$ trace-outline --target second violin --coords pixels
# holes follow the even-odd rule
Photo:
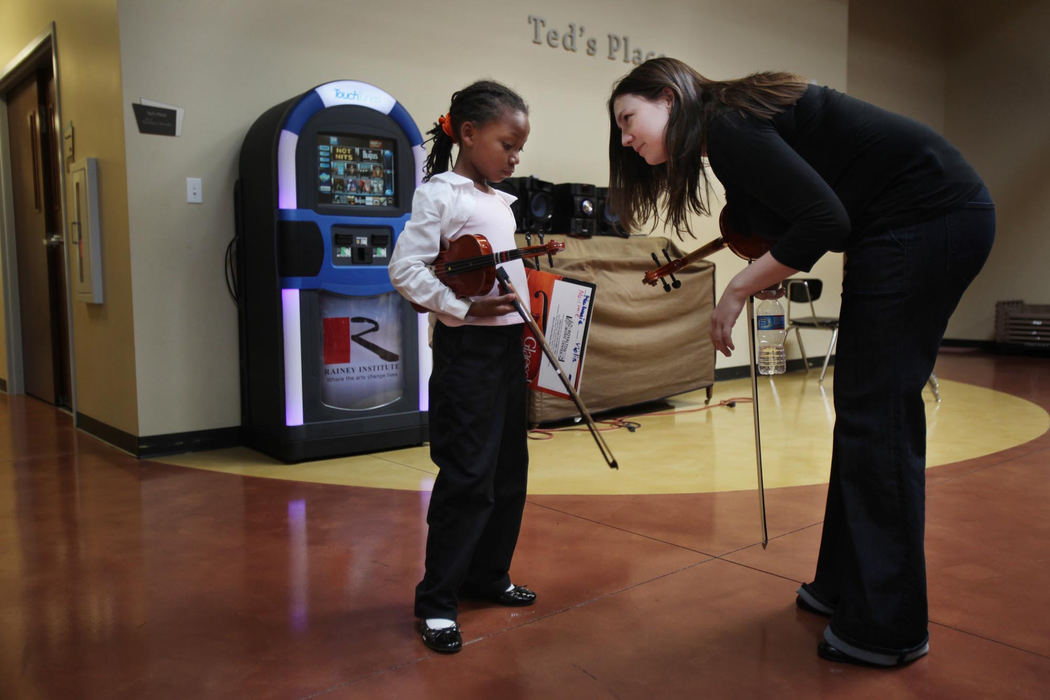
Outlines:
[[[674,279],[674,273],[692,263],[705,258],[724,248],[728,248],[740,258],[750,261],[758,258],[770,249],[771,241],[738,231],[730,223],[729,207],[725,206],[719,217],[719,225],[721,237],[679,258],[672,260],[665,249],[664,253],[668,260],[666,264],[646,272],[643,278],[644,283],[653,286],[669,275],[673,281],[673,288],[680,287],[680,282]],[[664,291],[670,291],[672,286],[664,282]],[[654,260],[659,266],[660,262],[653,253]]]

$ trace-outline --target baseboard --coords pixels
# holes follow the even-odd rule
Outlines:
[[[974,349],[989,352],[995,352],[997,344],[993,341],[989,340],[963,339],[950,339],[946,338],[942,340],[941,348],[955,348]]]
[[[1014,355],[1021,355],[1039,357],[1050,357],[1050,345],[1033,343],[1008,343],[991,340],[943,339],[941,349],[950,352],[957,351],[974,350],[991,354]]]
[[[106,442],[139,458],[148,458],[181,453],[226,448],[241,445],[240,426],[236,427],[139,437],[115,428],[82,413],[77,413],[75,419],[76,427]]]
[[[1050,345],[1041,344],[1013,343],[993,343],[991,351],[997,354],[1014,355],[1022,355],[1038,357],[1050,357]]]
[[[141,458],[148,458],[166,455],[221,449],[242,445],[240,426],[226,428],[141,437],[138,441],[138,451],[137,456]]]
[[[942,349],[971,349],[984,352],[1004,354],[1024,354],[1042,356],[1050,355],[1050,350],[1027,346],[1009,345],[987,340],[965,339],[946,339],[941,342]],[[746,365],[715,370],[715,381],[736,379],[749,376],[751,370],[747,364]],[[787,372],[805,369],[801,358],[787,361]],[[823,368],[823,357],[808,358],[810,368]],[[835,356],[831,355],[829,366],[835,365]]]
[[[137,456],[138,438],[131,434],[120,430],[80,412],[74,414],[75,427],[84,431],[130,454]]]

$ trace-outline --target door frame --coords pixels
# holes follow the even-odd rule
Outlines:
[[[70,375],[70,408],[74,416],[77,412],[77,387],[74,358],[73,311],[72,289],[69,268],[69,234],[66,177],[67,164],[64,155],[64,139],[60,84],[55,23],[51,22],[48,28],[27,44],[0,72],[0,253],[3,269],[4,316],[6,328],[8,395],[24,394],[24,374],[19,296],[17,256],[13,255],[15,242],[14,203],[6,95],[18,82],[32,73],[35,67],[50,60],[55,94],[55,147],[58,151],[61,222],[60,230],[65,242],[63,246],[63,272],[66,290],[66,320],[68,343],[67,353]]]

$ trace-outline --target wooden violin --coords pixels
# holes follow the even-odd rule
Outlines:
[[[435,276],[459,297],[468,297],[484,295],[492,288],[496,280],[496,265],[518,259],[531,258],[559,252],[566,247],[562,241],[552,240],[542,245],[515,249],[494,253],[486,237],[479,234],[467,234],[453,240],[447,249],[441,251],[429,266]],[[421,313],[429,310],[413,302],[412,307]]]
[[[722,208],[719,220],[721,237],[680,258],[672,260],[664,250],[668,262],[660,267],[646,272],[643,279],[644,283],[654,286],[666,276],[671,276],[676,289],[681,283],[674,279],[673,274],[687,265],[702,259],[724,248],[728,248],[740,258],[750,261],[756,259],[767,252],[771,246],[771,241],[738,231],[729,223],[728,206]],[[665,291],[670,291],[671,287],[664,282]],[[656,264],[660,264],[654,252],[653,258]]]

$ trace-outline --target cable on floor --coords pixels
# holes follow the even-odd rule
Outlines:
[[[752,397],[731,397],[715,403],[689,409],[676,409],[668,411],[659,411],[594,421],[599,432],[605,432],[614,430],[625,429],[633,433],[640,429],[643,425],[636,419],[644,417],[651,417],[666,416],[704,411],[718,407],[734,408],[739,403],[752,403]],[[544,428],[534,427],[529,429],[528,438],[534,440],[548,440],[553,438],[556,433],[574,431],[590,431],[586,425],[574,425],[562,427]],[[581,421],[579,417],[574,420]]]

